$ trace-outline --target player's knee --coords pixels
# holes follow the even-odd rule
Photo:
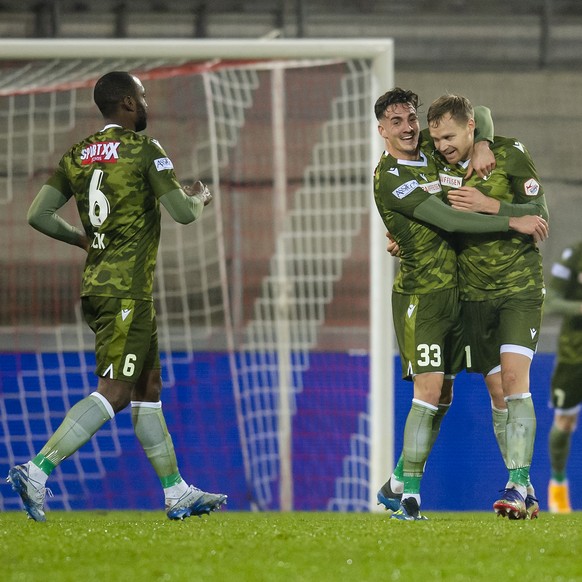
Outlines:
[[[104,378],[100,378],[97,391],[109,402],[114,412],[117,413],[127,407],[130,403],[133,384],[126,382]]]
[[[577,422],[578,415],[574,414],[567,414],[569,415],[561,414],[555,414],[554,419],[554,425],[559,431],[571,433],[576,430]]]
[[[502,370],[501,377],[503,391],[505,395],[512,394],[517,390],[521,392],[527,392],[528,380],[527,376],[525,377],[513,369]]]

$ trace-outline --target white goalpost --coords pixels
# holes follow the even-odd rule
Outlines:
[[[159,139],[173,161],[180,180],[206,180],[215,196],[199,223],[185,229],[164,215],[156,278],[155,297],[165,386],[229,385],[237,443],[250,508],[288,511],[299,508],[364,511],[376,509],[376,492],[392,470],[394,441],[393,407],[394,351],[390,304],[394,264],[385,249],[385,229],[373,203],[373,171],[383,149],[372,110],[375,98],[393,86],[393,43],[390,39],[334,40],[0,40],[0,241],[6,253],[0,260],[0,360],[7,363],[0,380],[0,427],[5,445],[0,448],[0,463],[10,466],[33,456],[72,402],[91,387],[93,338],[82,321],[77,298],[82,259],[76,251],[33,235],[25,222],[27,206],[69,145],[98,129],[99,119],[91,99],[94,81],[109,70],[131,70],[143,79],[152,114],[147,133]],[[67,509],[108,471],[108,460],[119,456],[131,429],[122,422],[110,424],[99,438],[73,458],[82,480],[81,492],[73,489],[69,474],[56,472],[58,486],[53,503]],[[213,362],[225,357],[228,381],[195,374],[202,352]],[[193,418],[199,409],[219,409],[211,393],[187,398]],[[207,427],[225,452],[231,444],[218,422]],[[0,492],[0,510],[16,507]],[[75,223],[75,208],[66,208],[64,217]],[[311,492],[326,499],[305,501]]]

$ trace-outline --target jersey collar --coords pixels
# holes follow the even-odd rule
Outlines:
[[[395,159],[399,165],[412,166],[420,167],[424,167],[428,165],[427,156],[420,150],[420,160],[413,160]],[[390,155],[386,150],[384,155],[388,156]]]

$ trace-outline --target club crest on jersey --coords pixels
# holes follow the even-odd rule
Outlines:
[[[161,171],[166,170],[173,169],[173,165],[170,159],[166,157],[164,158],[159,158],[155,160],[154,159],[154,163],[158,172]]]
[[[119,158],[118,148],[119,148],[121,142],[117,141],[111,141],[107,142],[98,142],[83,148],[81,152],[81,165],[88,165],[94,163],[116,163]]]
[[[462,187],[463,183],[463,178],[459,176],[455,176],[447,174],[440,172],[439,177],[440,183],[445,186],[452,188],[458,188]]]
[[[525,194],[529,196],[534,196],[538,195],[540,189],[540,185],[539,184],[536,180],[532,178],[525,182],[524,186]]]
[[[392,192],[394,196],[398,198],[398,199],[402,199],[409,195],[415,189],[419,187],[419,183],[415,180],[411,180],[401,185]]]

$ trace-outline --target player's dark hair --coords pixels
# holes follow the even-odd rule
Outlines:
[[[119,104],[120,104],[126,96],[136,97],[136,86],[134,78],[130,73],[122,71],[113,71],[104,75],[96,82],[93,95],[95,103],[101,112],[103,116],[107,117],[115,113]]]
[[[380,120],[384,115],[386,110],[390,105],[399,104],[410,104],[417,110],[421,104],[418,95],[411,91],[402,89],[396,86],[395,88],[387,92],[378,98],[374,106],[375,115],[377,120]]]
[[[456,121],[462,123],[467,123],[470,119],[474,118],[474,110],[470,101],[465,97],[453,94],[445,94],[434,101],[430,106],[427,113],[427,121],[430,126],[438,126],[443,117],[448,114]]]

